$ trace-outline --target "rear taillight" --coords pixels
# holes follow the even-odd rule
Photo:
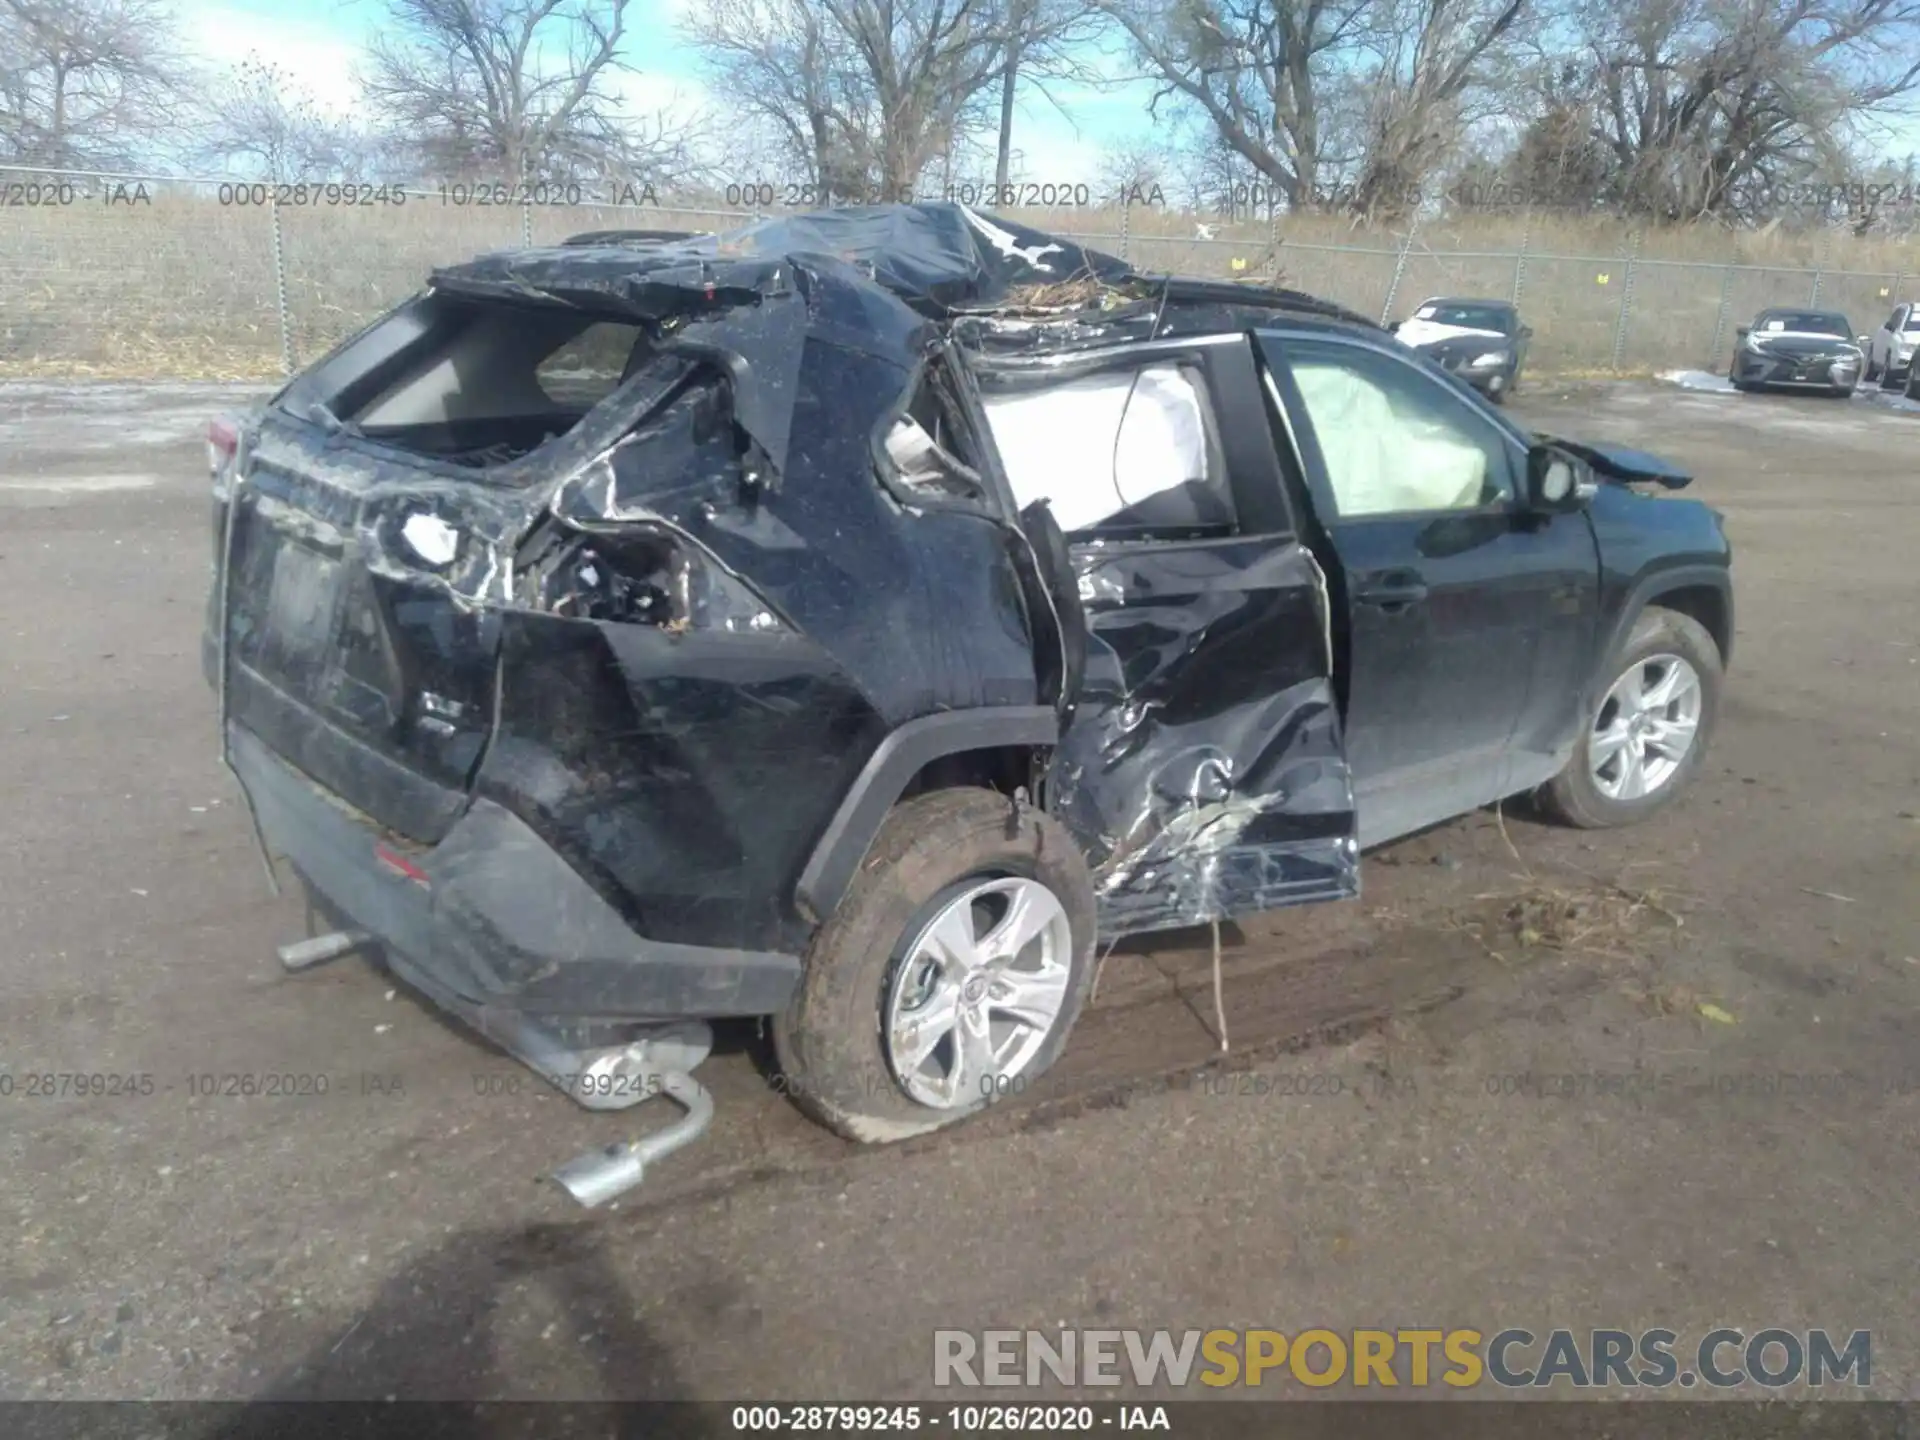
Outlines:
[[[212,492],[212,533],[213,563],[217,574],[225,553],[226,525],[232,481],[240,444],[240,424],[234,416],[222,415],[209,422],[207,434],[207,450]]]
[[[239,425],[232,417],[220,416],[209,423],[207,437],[207,450],[210,473],[217,486],[235,459],[239,441]]]
[[[648,624],[677,634],[688,630],[771,633],[789,628],[751,588],[688,538],[651,524],[632,523],[586,535],[564,526],[547,532],[532,542],[516,567],[523,603],[550,613],[585,620]]]

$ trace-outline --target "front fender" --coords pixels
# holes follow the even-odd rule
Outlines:
[[[1648,605],[1667,603],[1700,621],[1712,634],[1724,662],[1731,662],[1734,633],[1734,608],[1730,546],[1717,512],[1699,501],[1651,496],[1610,482],[1600,487],[1589,512],[1601,559],[1601,622],[1597,629],[1592,685],[1606,683],[1598,676],[1623,643],[1638,617]]]

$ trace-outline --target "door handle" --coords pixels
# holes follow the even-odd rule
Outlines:
[[[1356,603],[1379,609],[1388,613],[1398,613],[1427,598],[1430,588],[1413,572],[1397,571],[1382,574],[1362,583],[1355,593]]]

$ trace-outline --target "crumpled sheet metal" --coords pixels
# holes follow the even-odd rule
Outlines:
[[[684,377],[686,364],[701,359],[721,366],[730,374],[732,417],[760,448],[775,480],[787,467],[794,407],[801,399],[801,374],[811,346],[831,345],[887,360],[905,374],[938,339],[930,322],[840,260],[822,256],[767,265],[759,261],[687,264],[662,273],[646,270],[660,259],[653,252],[606,248],[508,252],[435,273],[435,287],[463,294],[555,301],[672,324],[663,328],[662,357],[649,366],[617,408],[630,424]],[[540,457],[548,474],[577,472],[559,464],[552,452]]]
[[[1102,934],[1113,935],[1178,928],[1308,900],[1341,898],[1358,892],[1358,852],[1353,840],[1354,799],[1341,745],[1338,709],[1325,664],[1319,609],[1326,601],[1308,551],[1286,545],[1257,555],[1243,569],[1231,547],[1082,560],[1079,588],[1090,620],[1087,678],[1048,782],[1052,806],[1081,841],[1094,865]]]
[[[694,396],[675,401],[627,445],[616,447],[594,489],[607,515],[652,514],[680,529],[761,594],[786,621],[833,657],[880,715],[893,725],[936,710],[1035,703],[1035,667],[1004,526],[988,517],[950,510],[906,511],[875,481],[871,439],[912,379],[904,362],[813,337],[792,397],[792,425],[784,470],[777,485],[743,487],[740,467],[722,447],[698,438]]]

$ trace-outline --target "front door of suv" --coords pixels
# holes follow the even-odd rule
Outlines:
[[[1299,474],[1333,560],[1332,588],[1346,620],[1340,665],[1362,843],[1370,846],[1543,782],[1561,763],[1591,642],[1598,568],[1592,532],[1584,515],[1537,516],[1519,504],[1526,452],[1522,440],[1475,398],[1418,363],[1357,339],[1317,331],[1262,334],[1261,344]]]

